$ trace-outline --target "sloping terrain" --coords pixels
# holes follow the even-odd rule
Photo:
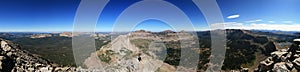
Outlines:
[[[6,40],[2,39],[0,39],[1,45],[0,52],[0,72],[49,72],[66,71],[76,71],[76,68],[70,67],[61,67],[57,66],[57,64],[52,63],[44,58],[33,55],[32,54],[25,51],[20,50],[20,49],[19,45],[16,44]],[[77,70],[79,70],[78,68]]]
[[[38,55],[60,65],[67,66],[75,66],[75,64],[72,47],[72,38],[68,37],[52,36],[54,37],[37,38],[33,38],[25,37],[13,39],[14,42],[18,44],[20,44],[21,50],[27,51],[33,54]],[[95,39],[95,44],[97,49],[98,49],[102,46],[108,43],[109,42],[105,42],[105,40],[103,40]]]
[[[235,70],[240,70],[244,68],[246,68],[252,71],[258,66],[260,61],[262,61],[272,54],[271,53],[271,52],[276,51],[276,46],[275,48],[274,42],[283,41],[278,39],[290,38],[294,38],[297,36],[289,35],[283,35],[270,33],[264,32],[257,32],[246,30],[228,29],[226,30],[227,38],[227,44],[225,60],[223,64],[224,64],[222,68],[222,69],[226,71]],[[200,43],[201,48],[208,48],[208,50],[209,50],[210,46],[210,33],[209,31],[205,31],[203,32],[198,32],[199,43]],[[205,69],[205,65],[200,65],[200,67],[204,67]],[[209,55],[210,50],[207,52],[207,55]],[[207,59],[205,58],[200,58],[203,59]],[[207,56],[203,56],[206,57],[208,57]],[[208,60],[203,60],[206,61]]]

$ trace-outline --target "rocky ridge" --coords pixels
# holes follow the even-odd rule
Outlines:
[[[109,44],[102,46],[101,49],[96,52],[91,54],[91,56],[84,61],[85,66],[90,69],[103,68],[99,70],[103,70],[109,72],[155,72],[153,71],[160,72],[171,72],[176,71],[176,67],[167,63],[163,62],[166,57],[167,53],[166,45],[162,43],[172,42],[176,42],[181,41],[187,44],[181,45],[185,48],[188,48],[188,46],[193,46],[190,44],[196,44],[191,40],[196,40],[194,36],[189,33],[185,32],[180,32],[176,33],[169,30],[170,31],[168,31],[153,33],[144,30],[140,30],[124,35],[120,35],[113,39],[112,40]],[[186,68],[180,66],[180,68],[178,65],[177,69],[181,68],[180,69],[185,72],[190,72],[194,70]],[[184,40],[188,40],[189,41],[184,41]]]
[[[59,66],[43,58],[36,56],[33,55],[25,51],[22,51],[18,45],[7,40],[2,39],[0,38],[1,47],[0,50],[0,72],[64,72],[77,71],[81,69],[82,68],[69,67],[65,67]]]
[[[160,67],[161,68],[166,68],[164,69],[160,69],[158,70],[166,71],[170,71],[171,68],[173,72],[175,69],[174,67],[169,65],[158,59],[155,58],[157,57],[154,53],[150,52],[149,51],[149,55],[146,54],[140,51],[142,50],[138,48],[132,44],[131,43],[127,35],[120,35],[109,44],[102,47],[101,50],[91,54],[91,56],[87,59],[85,60],[84,64],[89,68],[93,68],[93,69],[101,67],[101,66],[98,65],[102,65],[103,67],[104,68],[99,70],[104,70],[108,72],[145,72],[149,71],[156,70]],[[140,62],[138,59],[139,56],[142,60]],[[100,60],[96,58],[99,56]],[[96,62],[96,66],[95,64]]]

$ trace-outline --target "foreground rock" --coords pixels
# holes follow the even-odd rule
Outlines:
[[[269,72],[267,71],[274,72],[296,72],[300,71],[300,39],[294,39],[294,43],[291,47],[286,49],[282,49],[278,51],[272,52],[270,57],[269,57],[265,60],[261,62],[260,63],[259,67],[257,68],[256,69],[257,72]]]
[[[18,45],[6,40],[2,39],[0,39],[1,46],[0,51],[0,72],[64,72],[80,70],[80,68],[68,67],[61,67],[56,65],[52,63],[47,60],[37,56],[35,56],[25,51],[20,50],[20,48]]]

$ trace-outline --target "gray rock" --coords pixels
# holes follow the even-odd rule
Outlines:
[[[263,64],[261,65],[269,66],[275,62],[272,60],[272,57],[268,57],[267,59],[259,63]]]
[[[300,58],[296,58],[293,62],[293,64],[294,64],[296,69],[299,70],[300,70]]]
[[[275,72],[290,72],[289,69],[288,70],[285,64],[285,62],[279,62],[281,63],[277,63],[275,64],[273,69],[271,69]]]
[[[2,70],[2,60],[3,60],[7,59],[3,56],[0,56],[0,70]]]
[[[6,57],[2,56],[0,56],[0,61],[6,59]]]
[[[12,52],[8,52],[6,55],[10,57],[12,54]]]
[[[1,48],[4,48],[7,44],[5,41],[1,41]]]
[[[292,41],[296,42],[300,42],[300,39],[295,39]]]
[[[286,62],[286,66],[290,71],[293,67],[294,69],[294,65],[290,62]]]
[[[1,41],[1,48],[5,51],[10,51],[11,49],[11,48],[8,44],[7,42],[3,41]]]

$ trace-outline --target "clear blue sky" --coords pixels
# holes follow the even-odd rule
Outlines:
[[[76,10],[81,0],[0,0],[0,32],[7,32],[20,31],[24,32],[28,31],[41,32],[72,31],[73,26],[73,22]],[[274,27],[266,29],[277,29],[284,30],[284,28],[276,28],[279,27],[285,26],[287,27],[298,27],[300,18],[300,0],[217,0],[218,4],[221,9],[223,15],[226,22],[233,22],[242,26],[248,26],[244,29],[250,29],[259,26],[263,25],[266,27]],[[126,8],[130,5],[141,0],[111,0],[105,8],[98,22],[103,24],[97,24],[97,31],[111,31],[114,22],[120,13]],[[165,0],[174,4],[179,8],[184,11],[191,20],[195,27],[199,30],[207,28],[207,25],[203,16],[196,6],[192,1],[188,0]],[[141,22],[145,25],[144,27],[142,23],[137,29],[141,29],[146,28],[146,29],[159,31],[164,29],[171,28],[161,22],[154,20],[148,20],[148,22]],[[234,15],[239,15],[233,18],[227,18]],[[151,23],[153,25],[146,25]],[[295,25],[293,26],[286,26],[288,25]],[[257,29],[263,29],[262,27]],[[293,30],[292,28],[289,30]]]

